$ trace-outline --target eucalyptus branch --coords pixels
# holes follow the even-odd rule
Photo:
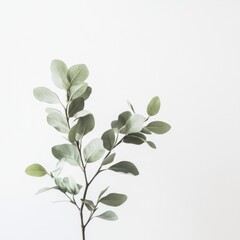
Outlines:
[[[68,135],[69,143],[60,144],[52,147],[52,155],[60,161],[55,170],[49,173],[43,166],[37,163],[32,164],[26,168],[25,172],[31,176],[40,177],[48,175],[54,180],[56,186],[48,188],[41,189],[39,193],[47,190],[56,189],[62,192],[77,209],[80,215],[81,229],[82,240],[86,240],[85,229],[92,219],[96,217],[107,220],[117,220],[117,215],[113,211],[109,210],[95,216],[97,210],[100,203],[109,206],[117,207],[124,203],[127,199],[126,195],[118,193],[113,193],[105,194],[108,188],[101,191],[95,205],[93,201],[87,198],[90,187],[93,182],[99,174],[107,170],[129,174],[135,176],[139,174],[137,167],[132,162],[126,161],[122,161],[114,163],[116,152],[112,153],[114,149],[122,143],[140,145],[146,142],[151,148],[156,148],[155,144],[147,139],[149,133],[163,134],[170,130],[170,125],[161,121],[153,121],[145,125],[150,117],[154,116],[159,112],[160,106],[160,100],[157,96],[152,98],[147,106],[147,110],[148,118],[136,113],[131,103],[128,103],[132,111],[126,111],[119,114],[117,120],[112,121],[111,128],[103,133],[101,138],[94,139],[84,146],[81,139],[95,128],[95,121],[94,117],[91,113],[81,116],[79,113],[84,110],[85,102],[91,93],[92,89],[84,82],[88,76],[88,70],[85,64],[80,64],[67,68],[66,64],[60,60],[53,60],[51,66],[53,80],[57,87],[66,92],[66,104],[63,104],[56,93],[45,87],[38,87],[33,90],[35,98],[40,101],[51,104],[60,104],[64,110],[64,113],[55,110],[48,113],[47,119],[48,123],[58,131]],[[80,167],[84,178],[85,184],[81,185],[77,183],[70,177],[57,177],[65,162],[73,166]],[[89,163],[93,163],[102,159],[102,162],[94,174],[89,178],[87,168]],[[75,125],[71,126],[70,118],[79,115],[74,121],[77,120]],[[77,202],[75,198],[81,191],[82,196],[81,201]],[[85,211],[86,207],[90,212],[89,216],[85,216]],[[120,133],[124,133],[123,137],[119,140]],[[110,167],[103,168],[106,164]]]

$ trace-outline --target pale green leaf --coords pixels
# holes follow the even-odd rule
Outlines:
[[[67,73],[68,78],[71,83],[71,89],[74,86],[78,86],[84,82],[87,78],[89,74],[89,72],[87,66],[84,64],[77,64],[79,65],[74,65],[71,67],[69,69]]]
[[[60,102],[59,98],[58,97],[54,92],[49,89],[45,87],[38,87],[33,90],[34,97],[38,100],[42,102],[53,104],[56,104]]]
[[[113,147],[115,142],[115,134],[113,129],[110,129],[105,132],[103,134],[101,138],[103,141],[104,148],[110,151]]]
[[[60,112],[58,109],[48,107],[45,109],[46,113],[50,114],[51,113],[57,113],[61,114],[61,110]]]
[[[56,86],[60,88],[61,89],[69,89],[70,85],[70,84],[67,78],[67,72],[68,70],[66,65],[63,61],[59,60],[53,60],[51,64],[51,66],[52,78]]]
[[[88,84],[86,83],[82,83],[84,84],[80,84],[82,85],[76,89],[74,87],[74,92],[72,89],[71,93],[71,97],[69,98],[74,99],[75,99],[84,95],[87,90]]]
[[[111,122],[111,128],[114,129],[118,129],[118,122],[119,121],[115,120]]]
[[[41,177],[47,174],[47,172],[45,168],[39,164],[38,163],[34,163],[36,164],[33,164],[27,167],[25,171],[25,173],[31,176],[37,177]]]
[[[150,131],[157,134],[163,134],[169,131],[171,127],[169,124],[161,121],[154,121],[150,123],[145,127]]]
[[[88,163],[94,162],[102,158],[105,153],[105,150],[103,146],[103,141],[100,139],[93,139],[90,143],[89,142],[85,148],[84,147],[83,153],[85,161]]]
[[[125,134],[127,134],[139,132],[142,130],[144,122],[145,122],[145,117],[141,115],[137,114],[133,114],[128,120],[125,127]]]
[[[68,125],[66,119],[63,114],[59,112],[60,113],[56,112],[51,112],[53,113],[48,114],[47,119],[48,124],[52,126],[57,130],[63,133],[68,133],[69,131]]]
[[[152,98],[147,107],[147,112],[149,116],[153,116],[155,115],[159,112],[160,108],[160,100],[158,96],[156,96]]]
[[[142,131],[141,129],[141,133],[148,134],[152,134],[151,131],[149,131],[146,127],[143,127]]]
[[[92,212],[94,210],[95,206],[93,202],[93,201],[85,199],[84,202],[82,199],[82,203],[83,201],[85,205],[90,212]]]
[[[62,181],[64,185],[67,192],[74,195],[77,195],[82,187],[82,186],[76,183],[72,177],[66,177],[62,179]]]
[[[111,164],[109,163],[113,162],[114,159],[116,154],[114,153],[113,153],[110,155],[106,158],[105,157],[102,163],[102,167],[104,165]]]
[[[57,145],[53,147],[52,148],[52,154],[59,160],[63,160],[68,163],[74,166],[78,166],[80,161],[79,154],[78,150],[76,146],[71,144],[60,144],[62,145]]]
[[[110,168],[109,166],[109,170],[116,171],[114,172],[119,172],[127,174],[131,174],[135,176],[139,175],[139,172],[135,165],[132,163],[127,161],[123,161],[121,162],[120,162],[111,166]]]
[[[123,194],[115,193],[111,193],[106,196],[100,199],[99,202],[100,202],[106,205],[116,207],[121,205],[127,200],[127,196]]]
[[[118,220],[118,216],[112,211],[107,211],[97,216],[96,217],[106,220],[113,221]]]
[[[83,110],[84,106],[84,99],[82,97],[78,97],[80,98],[77,98],[71,101],[71,104],[70,102],[68,113],[69,111],[69,116],[72,117],[78,112],[82,110]]]

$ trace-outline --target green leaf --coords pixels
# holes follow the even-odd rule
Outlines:
[[[139,145],[145,142],[146,140],[146,136],[141,133],[134,133],[130,134],[124,137],[123,142],[133,144]]]
[[[152,98],[147,107],[147,112],[149,116],[153,116],[155,115],[159,112],[160,108],[160,100],[158,96],[156,96]]]
[[[109,166],[109,170],[116,171],[114,172],[119,172],[127,174],[131,174],[135,176],[139,175],[139,172],[135,165],[132,163],[127,161],[123,161],[121,162],[120,162],[111,166],[110,168]]]
[[[149,131],[146,127],[143,127],[142,131],[141,129],[141,133],[148,134],[152,134],[151,131]]]
[[[76,139],[77,141],[79,140],[85,135],[91,131],[92,131],[95,125],[95,121],[93,116],[92,114],[88,114],[78,118],[78,121],[76,125],[75,125],[70,129],[68,137],[70,142],[74,142]]]
[[[148,130],[154,133],[159,134],[163,134],[169,131],[171,127],[170,125],[164,122],[160,121],[154,121],[150,123],[145,127],[148,129]]]
[[[119,121],[115,120],[111,122],[111,128],[114,129],[118,129],[118,122]]]
[[[98,197],[98,199],[100,199],[104,193],[108,190],[109,186],[108,187],[101,191]]]
[[[82,97],[78,97],[80,98],[77,98],[72,101],[71,102],[69,106],[69,116],[72,117],[78,112],[84,109],[84,99]]]
[[[84,202],[82,199],[82,203],[83,201],[85,205],[90,212],[92,212],[94,210],[95,206],[93,202],[93,201],[85,199]]]
[[[27,167],[25,171],[25,173],[31,176],[37,177],[41,177],[47,174],[47,172],[45,168],[39,164],[38,163],[34,163],[36,164],[33,164]]]
[[[74,178],[68,177],[64,177],[66,178],[61,179],[63,178],[56,178],[54,179],[56,184],[61,191],[63,192],[67,192],[74,195],[77,195],[82,187],[81,185],[77,184],[76,183],[73,179]]]
[[[95,217],[97,217],[105,220],[114,221],[118,219],[118,216],[112,211],[107,211],[103,213]]]
[[[155,144],[151,141],[146,141],[146,142],[151,148],[156,149],[157,148]]]
[[[62,145],[57,145],[53,147],[52,148],[52,153],[56,159],[57,158],[59,160],[63,160],[68,163],[74,166],[78,166],[79,164],[80,159],[79,158],[79,154],[78,150],[76,146],[71,144],[60,144]]]
[[[58,187],[56,186],[52,187],[46,187],[39,190],[36,194],[36,195],[50,190],[54,189],[58,190]]]
[[[96,161],[103,157],[105,150],[103,146],[103,143],[101,139],[94,139],[84,148],[83,152],[84,158],[87,163],[95,162]]]
[[[144,122],[145,122],[145,117],[141,115],[137,114],[133,114],[128,120],[125,127],[125,134],[127,134],[139,132],[142,130]]]
[[[105,132],[103,134],[101,138],[103,141],[104,148],[110,151],[113,147],[115,142],[115,134],[113,129],[110,129]]]
[[[118,122],[117,120],[118,126],[118,128],[119,130],[123,128],[131,116],[132,115],[131,112],[127,111],[126,111],[122,113],[118,116]]]
[[[85,100],[88,99],[92,92],[92,88],[88,86],[84,93],[83,93],[81,97]]]
[[[127,200],[127,196],[123,194],[115,193],[111,193],[106,196],[100,199],[99,202],[100,202],[106,205],[116,207],[121,205]]]
[[[60,101],[58,97],[54,92],[49,89],[45,87],[38,87],[33,90],[34,97],[38,100],[42,102],[53,104],[59,103]]]
[[[82,96],[83,95],[84,95],[87,89],[88,85],[87,83],[83,83],[79,88],[75,89],[73,90],[75,91],[71,91],[71,99],[75,99]]]
[[[74,65],[71,67],[69,69],[67,73],[68,78],[71,83],[71,89],[72,87],[73,86],[77,86],[83,83],[87,78],[89,74],[89,72],[87,66],[84,64],[77,64],[79,65]]]
[[[53,60],[51,64],[51,66],[52,78],[56,86],[60,88],[61,89],[68,89],[70,86],[70,84],[67,78],[67,72],[68,70],[66,65],[63,61],[59,60]]]
[[[77,195],[82,187],[81,185],[77,184],[76,183],[73,179],[74,178],[68,177],[64,177],[62,181],[65,187],[67,192],[74,195]]]
[[[68,133],[69,131],[68,125],[66,120],[63,114],[59,112],[60,113],[56,112],[54,112],[49,114],[48,113],[47,120],[48,124],[52,126],[57,130],[63,133]]]
[[[105,157],[102,163],[102,167],[104,165],[110,164],[109,163],[113,162],[114,159],[116,154],[114,153],[113,153],[110,155],[106,158]]]
[[[135,112],[135,111],[133,106],[128,100],[128,104],[131,109],[134,114]]]

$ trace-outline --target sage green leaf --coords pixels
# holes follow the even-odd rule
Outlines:
[[[143,127],[142,131],[141,129],[141,133],[148,134],[152,134],[151,131],[149,131],[146,127]]]
[[[84,202],[82,199],[82,203],[83,201],[85,205],[90,212],[92,212],[94,210],[95,206],[93,202],[93,201],[85,199]]]
[[[81,96],[84,100],[88,99],[92,92],[92,88],[88,86],[86,90],[85,91]]]
[[[74,195],[77,195],[82,187],[82,186],[76,183],[72,177],[64,177],[62,181],[64,185],[67,192]]]
[[[150,123],[145,127],[150,131],[157,134],[163,134],[169,131],[171,127],[169,124],[161,121],[154,121]]]
[[[67,78],[67,72],[68,70],[66,65],[63,61],[59,60],[53,60],[51,64],[51,66],[52,78],[56,86],[60,88],[61,89],[69,89],[70,85],[70,84]]]
[[[157,148],[155,144],[151,141],[146,141],[146,142],[151,148],[156,149]]]
[[[78,97],[80,98],[77,98],[71,101],[70,105],[69,106],[69,116],[72,117],[78,112],[84,109],[84,99],[82,97]]]
[[[48,124],[52,126],[57,130],[63,133],[68,133],[69,131],[68,125],[66,119],[63,114],[59,112],[60,113],[56,112],[54,112],[49,114],[48,113],[47,120]]]
[[[109,170],[116,171],[114,172],[119,172],[127,174],[131,174],[135,176],[139,175],[139,172],[135,165],[132,163],[127,161],[123,161],[121,162],[120,162],[111,166],[110,168],[109,166]]]
[[[103,146],[103,141],[100,139],[94,139],[84,148],[83,153],[84,158],[87,163],[91,163],[96,161],[102,158],[105,153],[105,150]]]
[[[87,89],[88,85],[87,83],[83,83],[78,89],[75,90],[77,91],[71,91],[71,99],[75,99],[82,96],[83,95],[84,95]]]
[[[133,144],[139,145],[145,142],[146,140],[146,136],[141,133],[134,133],[130,134],[124,137],[123,142]]]
[[[78,150],[76,146],[71,144],[60,144],[62,145],[57,145],[53,147],[52,148],[52,152],[53,156],[59,160],[63,160],[68,163],[74,166],[78,166],[79,164],[80,159]]]
[[[107,188],[103,189],[100,193],[98,197],[98,200],[101,198],[104,193],[108,190],[109,186]]]
[[[145,122],[145,117],[141,115],[137,114],[133,114],[128,120],[125,127],[125,134],[127,134],[139,132],[142,130],[144,122]]]
[[[152,98],[147,107],[147,112],[149,116],[153,116],[155,115],[159,112],[160,108],[160,100],[158,96],[156,96]]]
[[[55,183],[58,187],[60,191],[64,192],[68,191],[67,190],[63,182],[63,179],[61,178],[54,178]]]
[[[54,189],[58,190],[58,187],[56,186],[52,187],[46,187],[39,190],[36,194],[37,195],[44,192]]]
[[[105,132],[103,134],[101,138],[103,141],[104,148],[110,151],[113,147],[115,142],[115,134],[113,129],[110,129]]]
[[[109,163],[113,162],[114,159],[116,154],[114,153],[113,153],[110,155],[106,158],[105,157],[102,163],[102,167],[104,165],[110,164]]]
[[[71,83],[71,89],[72,87],[73,86],[77,86],[83,83],[87,78],[89,74],[89,72],[87,66],[84,64],[77,64],[79,65],[74,65],[71,67],[69,69],[67,73],[68,78]]]
[[[116,207],[121,205],[127,200],[127,196],[123,194],[115,193],[111,193],[106,196],[100,199],[99,202],[100,202],[106,205]]]
[[[115,120],[111,122],[111,128],[114,129],[118,129],[118,122],[119,121]]]
[[[107,211],[97,216],[96,217],[106,220],[113,221],[118,220],[118,216],[112,211]]]
[[[58,97],[54,92],[49,89],[45,87],[38,87],[33,90],[34,97],[38,100],[42,102],[53,104],[59,103],[60,101]]]
[[[74,142],[76,139],[76,141],[80,140],[83,136],[90,132],[94,128],[95,124],[95,122],[94,118],[92,114],[88,114],[78,118],[78,122],[70,129],[68,137],[70,142]]]
[[[36,164],[33,164],[27,167],[25,171],[25,173],[31,176],[37,177],[41,177],[47,174],[47,172],[45,168],[39,164],[38,163],[34,163]]]
[[[59,176],[62,171],[64,166],[66,162],[64,158],[63,158],[57,162],[56,167],[51,173],[52,176],[55,177]]]
[[[118,122],[117,120],[118,126],[118,128],[119,130],[123,128],[131,116],[132,115],[131,112],[127,111],[126,111],[122,113],[118,116]]]

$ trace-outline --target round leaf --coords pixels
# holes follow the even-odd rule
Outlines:
[[[103,141],[104,148],[110,151],[113,147],[115,142],[115,134],[113,129],[110,129],[105,132],[103,134],[101,138]]]
[[[104,165],[110,164],[109,163],[113,162],[114,159],[116,154],[114,153],[113,153],[110,155],[106,158],[105,157],[102,163],[102,167]]]
[[[160,108],[160,100],[158,96],[156,96],[152,98],[147,107],[147,112],[149,116],[153,116],[155,115],[159,112]]]
[[[121,162],[120,162],[111,166],[110,168],[109,166],[109,170],[116,171],[114,172],[119,172],[127,174],[131,174],[135,176],[139,175],[139,172],[135,165],[132,163],[127,161],[123,161]]]
[[[127,134],[139,132],[142,130],[144,122],[145,122],[145,117],[141,115],[137,114],[133,114],[128,120],[125,127],[125,133]]]
[[[84,64],[77,64],[79,65],[74,65],[71,67],[69,69],[67,73],[68,79],[69,79],[71,83],[71,87],[74,86],[79,85],[84,82],[87,78],[89,74],[89,72],[87,66]]]
[[[42,102],[53,104],[59,103],[60,102],[58,96],[53,92],[49,89],[45,87],[38,87],[33,90],[34,97],[38,100]]]
[[[53,113],[48,114],[47,118],[47,122],[57,130],[63,133],[68,133],[69,131],[68,125],[66,120],[63,114],[59,112],[60,113],[56,112],[51,112]]]
[[[133,133],[131,134],[130,134],[124,137],[124,138],[123,142],[133,144],[139,145],[145,142],[146,140],[146,136],[141,133]]]
[[[33,164],[27,167],[25,171],[25,173],[31,176],[37,177],[41,177],[47,174],[47,172],[44,167],[37,163]]]
[[[63,61],[59,60],[53,60],[51,64],[51,66],[52,78],[56,86],[60,88],[61,89],[68,89],[70,85],[70,84],[67,78],[67,72],[68,70],[66,65]]]
[[[83,152],[84,158],[87,163],[95,162],[96,161],[103,157],[105,150],[103,146],[103,143],[101,139],[94,139],[84,148]]]

